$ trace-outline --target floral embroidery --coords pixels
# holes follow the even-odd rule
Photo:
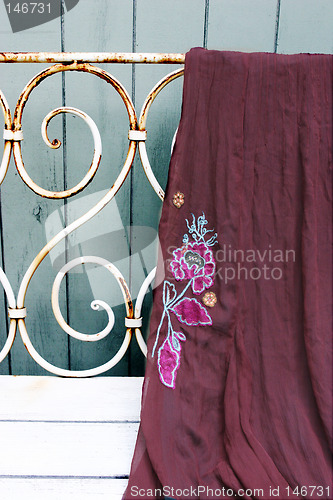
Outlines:
[[[185,202],[184,198],[184,194],[178,191],[178,192],[175,193],[173,197],[173,203],[177,208],[181,208],[181,207],[184,203]]]
[[[171,270],[176,280],[180,281],[186,279],[192,279],[191,286],[194,294],[198,294],[203,293],[204,289],[212,286],[213,282],[212,276],[214,275],[215,269],[215,263],[212,252],[206,245],[206,243],[187,243],[186,250],[177,248],[173,253],[174,259],[171,263]]]
[[[191,326],[212,325],[212,320],[206,308],[195,298],[184,297],[189,288],[197,296],[213,285],[216,265],[211,247],[217,242],[217,233],[204,227],[208,224],[204,214],[196,219],[192,213],[193,219],[191,225],[186,218],[188,231],[183,238],[183,246],[173,251],[173,259],[170,265],[170,270],[177,281],[187,281],[186,285],[178,295],[174,285],[166,280],[163,285],[163,303],[164,307],[160,323],[157,330],[155,343],[152,352],[153,358],[159,341],[159,337],[163,327],[165,328],[166,336],[164,341],[158,350],[157,363],[161,382],[166,386],[174,389],[177,372],[180,365],[181,343],[187,339],[184,333],[175,331],[172,324],[171,313],[182,323]],[[210,295],[211,301],[216,296],[212,291],[204,295]],[[211,307],[211,303],[206,303],[203,297],[204,304]],[[190,241],[189,234],[194,241]]]

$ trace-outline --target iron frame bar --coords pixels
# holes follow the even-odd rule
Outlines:
[[[0,52],[0,63],[49,63],[53,64],[58,63],[71,63],[75,62],[96,63],[119,63],[126,64],[131,63],[154,64],[185,64],[185,53],[128,53],[98,52]]]

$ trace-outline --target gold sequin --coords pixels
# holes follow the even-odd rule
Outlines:
[[[173,197],[173,203],[177,208],[181,208],[181,207],[184,203],[185,202],[184,198],[184,194],[178,191],[178,192],[175,193]]]
[[[213,292],[208,292],[203,296],[202,300],[205,305],[209,307],[214,307],[217,301],[217,298],[215,293]]]

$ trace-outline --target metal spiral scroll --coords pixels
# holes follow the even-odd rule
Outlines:
[[[47,133],[48,125],[54,116],[63,113],[70,113],[80,117],[86,122],[92,133],[94,141],[94,151],[92,161],[87,173],[77,185],[65,191],[49,191],[37,185],[27,173],[23,160],[20,142],[23,138],[21,127],[23,111],[31,93],[43,80],[52,75],[64,71],[77,71],[90,73],[106,81],[116,90],[124,102],[129,118],[129,146],[125,162],[114,184],[97,204],[54,236],[41,250],[29,266],[21,282],[16,303],[14,294],[7,278],[2,269],[0,269],[0,280],[5,290],[9,307],[10,325],[9,335],[5,345],[0,353],[0,362],[6,357],[14,341],[17,323],[23,341],[32,358],[41,366],[50,372],[60,376],[83,377],[98,375],[110,369],[122,359],[129,345],[133,329],[143,355],[147,355],[147,347],[139,327],[142,304],[147,291],[155,276],[156,268],[147,276],[139,292],[134,310],[129,288],[120,272],[111,262],[96,256],[84,256],[68,262],[59,272],[54,281],[51,298],[53,311],[58,324],[68,335],[83,341],[94,342],[106,337],[112,330],[115,319],[111,307],[103,301],[97,299],[91,303],[92,309],[104,308],[108,315],[108,323],[102,331],[94,334],[81,333],[75,330],[64,321],[59,305],[59,292],[61,283],[67,272],[76,266],[91,262],[102,266],[108,270],[118,282],[123,295],[126,307],[126,332],[121,347],[111,360],[102,365],[92,369],[72,371],[54,366],[43,358],[35,349],[29,337],[25,322],[25,298],[30,281],[41,263],[53,248],[68,235],[88,221],[103,209],[114,197],[124,182],[132,166],[138,141],[141,161],[148,180],[162,201],[164,193],[151,169],[145,145],[147,115],[151,105],[158,93],[169,83],[183,74],[183,70],[174,71],[159,82],[148,95],[142,109],[138,124],[134,107],[126,90],[115,78],[105,71],[86,63],[74,63],[68,64],[56,64],[37,74],[24,88],[18,100],[12,123],[10,112],[6,101],[0,90],[0,102],[5,118],[5,142],[3,157],[0,169],[0,184],[6,175],[12,149],[18,173],[27,186],[38,195],[53,199],[64,199],[82,191],[92,180],[100,164],[102,153],[102,144],[97,126],[87,114],[75,108],[67,107],[60,107],[52,111],[44,118],[41,129],[43,140],[52,149],[60,148],[61,143],[58,139],[50,140]]]
[[[127,156],[124,165],[113,186],[99,202],[87,212],[61,231],[49,241],[39,253],[29,267],[23,278],[18,294],[17,303],[17,308],[24,308],[25,296],[31,279],[40,264],[49,252],[62,240],[76,229],[89,220],[104,208],[115,195],[122,185],[132,165],[136,149],[136,141],[130,141]],[[99,165],[101,154],[101,143],[98,130],[93,121],[81,111],[71,108],[59,108],[50,113],[43,121],[42,130],[43,138],[49,145],[51,144],[47,136],[47,125],[51,118],[61,112],[74,112],[88,123],[94,136],[95,150],[93,161],[88,173],[78,185],[65,192],[52,192],[44,190],[33,182],[25,171],[19,142],[14,144],[14,157],[18,171],[25,183],[36,193],[49,198],[64,198],[75,194],[83,189],[92,179]],[[104,79],[114,87],[123,99],[128,113],[130,124],[130,129],[136,129],[137,123],[135,111],[129,95],[119,82],[106,72],[87,64],[73,64],[68,66],[56,65],[40,73],[30,81],[23,91],[17,104],[14,116],[14,129],[20,129],[23,109],[32,89],[47,77],[60,71],[83,71],[91,73]],[[32,344],[27,331],[24,319],[18,319],[19,330],[23,341],[33,359],[47,370],[58,375],[75,377],[92,376],[102,373],[116,364],[126,351],[131,337],[131,330],[127,329],[124,341],[116,356],[105,364],[93,369],[74,371],[59,368],[44,360],[35,349]],[[127,286],[122,277],[127,297],[126,305],[128,318],[133,318],[133,307]],[[55,317],[62,328],[64,326],[58,313]],[[58,147],[59,141],[55,140],[51,146]],[[71,334],[75,331],[71,329]]]
[[[47,190],[38,186],[30,177],[25,168],[22,156],[20,141],[15,141],[13,145],[13,153],[17,169],[22,179],[27,185],[31,189],[37,194],[44,197],[62,199],[75,195],[84,189],[93,178],[98,168],[101,157],[101,144],[98,129],[92,120],[83,112],[74,108],[61,107],[55,110],[45,117],[42,127],[42,134],[44,140],[48,146],[54,149],[60,147],[61,143],[57,138],[51,143],[48,138],[47,133],[47,126],[50,120],[56,115],[60,113],[72,113],[84,119],[91,129],[94,138],[95,148],[93,159],[87,174],[77,185],[72,188],[65,191],[55,192]],[[70,71],[87,72],[97,76],[113,86],[124,102],[129,117],[130,129],[137,129],[137,120],[135,110],[130,98],[126,90],[115,78],[105,71],[93,66],[89,64],[80,64],[76,63],[68,65],[57,64],[37,74],[26,86],[22,92],[16,106],[13,123],[15,131],[20,131],[23,111],[33,89],[49,76],[61,72]],[[135,155],[136,144],[134,141],[130,141],[127,157],[125,164],[127,165],[130,158]],[[132,162],[131,162],[128,169],[130,169]],[[121,172],[117,180],[121,177]]]

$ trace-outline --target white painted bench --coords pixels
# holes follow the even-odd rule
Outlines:
[[[0,465],[0,498],[4,500],[89,500],[105,499],[116,500],[121,498],[126,485],[139,424],[142,378],[112,377],[101,377],[86,379],[59,378],[48,376],[0,376],[1,407],[0,412],[1,457]]]

